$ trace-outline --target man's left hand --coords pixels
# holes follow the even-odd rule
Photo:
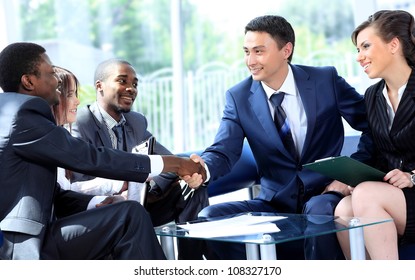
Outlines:
[[[97,204],[96,203],[96,207],[101,207],[107,205],[108,205],[119,202],[127,200],[124,197],[120,195],[113,195],[115,196],[110,196],[106,197],[103,201]]]
[[[329,192],[337,192],[343,195],[343,196],[347,196],[351,194],[350,190],[347,185],[339,181],[335,180],[333,182],[326,186],[325,191],[324,189],[323,194]]]

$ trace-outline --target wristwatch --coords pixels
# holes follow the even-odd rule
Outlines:
[[[410,174],[411,177],[410,178],[413,185],[414,187],[415,185],[415,173],[411,171]]]

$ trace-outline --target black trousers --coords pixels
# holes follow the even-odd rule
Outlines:
[[[166,259],[155,233],[150,219],[146,211],[137,201],[125,201],[90,210],[56,220],[47,228],[43,246],[40,253],[40,259],[47,259],[86,260],[94,259],[147,260]],[[25,259],[30,258],[30,252],[36,239],[29,235],[4,232],[5,242],[0,250],[13,251],[9,255],[13,259]]]

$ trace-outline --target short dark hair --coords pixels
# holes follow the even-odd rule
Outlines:
[[[248,31],[259,32],[265,32],[271,35],[272,38],[276,41],[277,45],[280,49],[285,46],[288,42],[292,42],[293,48],[292,52],[288,60],[291,62],[294,51],[295,41],[295,33],[290,23],[284,18],[280,16],[274,15],[267,15],[261,16],[255,18],[248,23],[245,28],[245,35]]]
[[[33,74],[37,76],[39,75],[38,68],[42,60],[41,55],[46,52],[45,48],[37,44],[26,42],[16,42],[18,43],[13,43],[5,47],[0,54],[0,86],[4,92],[17,92],[21,81],[21,77],[26,74]]]
[[[367,20],[363,22],[351,33],[351,40],[355,46],[357,43],[357,35],[363,30],[369,27],[373,27],[378,35],[384,42],[389,43],[394,38],[398,38],[402,46],[403,54],[409,66],[415,66],[415,26],[414,17],[409,12],[401,10],[380,10],[369,16]]]
[[[104,81],[107,79],[111,72],[111,69],[108,69],[114,65],[125,64],[129,65],[133,68],[132,64],[125,60],[117,58],[111,58],[100,63],[97,67],[95,71],[94,78],[94,85],[97,80]]]

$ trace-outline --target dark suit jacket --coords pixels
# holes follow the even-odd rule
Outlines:
[[[43,241],[44,235],[52,216],[52,205],[55,204],[56,212],[63,216],[68,215],[85,210],[92,196],[67,191],[63,191],[56,185],[57,175],[57,166],[87,173],[96,176],[144,182],[150,171],[150,159],[146,156],[140,156],[104,148],[97,148],[79,139],[72,137],[65,128],[56,126],[55,121],[50,108],[46,101],[40,98],[16,93],[0,93],[0,187],[1,191],[0,200],[0,228],[4,231],[21,233],[32,235],[37,250],[31,249],[32,259],[39,258],[40,251]]]
[[[304,198],[302,203],[306,202],[310,197],[320,194],[331,180],[317,173],[302,168],[302,165],[322,158],[339,155],[344,141],[344,129],[342,121],[342,117],[355,129],[367,132],[368,125],[366,120],[364,100],[362,96],[342,78],[337,73],[334,67],[314,67],[291,65],[294,77],[307,117],[307,131],[303,149],[298,163],[285,148],[274,125],[267,101],[267,97],[261,84],[250,77],[231,88],[226,92],[226,104],[218,132],[212,145],[206,149],[202,156],[209,167],[211,178],[214,179],[229,172],[241,154],[244,138],[248,141],[256,160],[261,180],[261,189],[258,197],[275,205],[282,211],[295,212],[302,207],[297,205],[298,190],[301,183],[304,188]]]
[[[378,168],[386,172],[396,168],[408,172],[415,169],[415,76],[415,71],[413,70],[395,115],[392,125],[391,130],[388,129],[389,120],[387,115],[386,106],[386,100],[382,93],[386,81],[382,80],[368,88],[365,94],[365,98],[367,109],[368,119],[376,149],[373,152],[373,165]]]
[[[111,139],[107,128],[103,122],[102,117],[97,107],[97,103],[92,104],[80,109],[77,114],[77,120],[72,127],[72,135],[80,138],[96,146],[103,146],[108,148],[112,148]],[[134,147],[152,136],[152,135],[147,129],[148,124],[146,118],[142,114],[132,111],[124,114],[126,121],[124,128],[125,133],[126,147],[127,151],[131,152]],[[153,179],[161,189],[160,192],[165,192],[172,183],[178,179],[177,175],[170,173],[165,173],[161,175],[153,177]],[[168,149],[156,141],[153,154],[164,155],[168,155],[172,154]],[[73,181],[81,181],[93,179],[93,176],[75,173]]]

